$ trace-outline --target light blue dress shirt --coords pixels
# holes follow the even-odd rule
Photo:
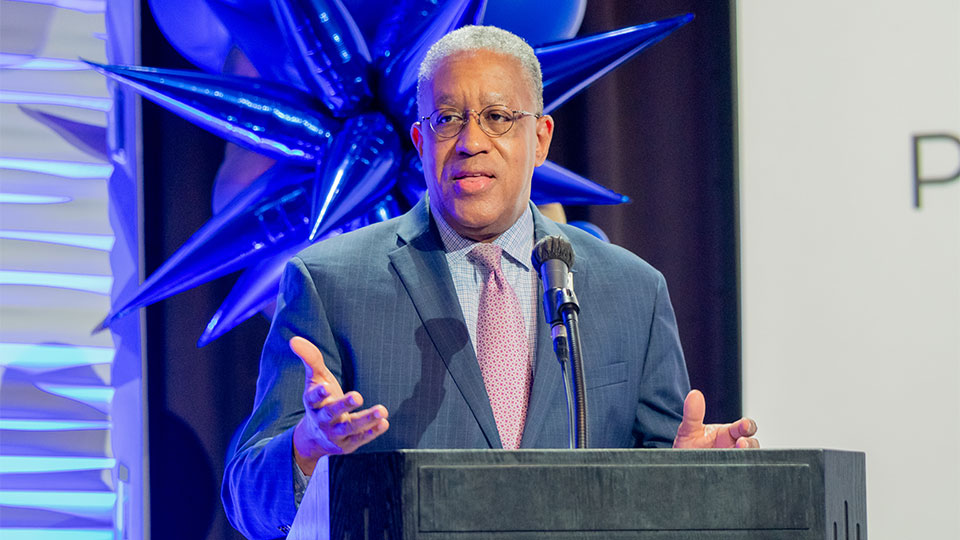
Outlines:
[[[517,295],[528,337],[528,356],[532,365],[535,356],[537,312],[537,275],[530,260],[534,241],[534,226],[532,212],[528,204],[524,213],[512,226],[492,242],[503,250],[501,266],[506,279]],[[481,268],[467,256],[478,242],[460,236],[441,216],[431,208],[431,212],[437,224],[446,253],[446,258],[468,331],[476,353],[479,300],[484,281]]]

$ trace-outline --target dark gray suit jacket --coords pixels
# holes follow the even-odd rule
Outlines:
[[[443,244],[424,200],[404,216],[315,244],[292,259],[284,274],[275,317],[263,351],[254,410],[240,437],[236,453],[226,468],[222,493],[226,513],[235,527],[252,539],[281,536],[278,527],[291,524],[295,513],[292,472],[292,430],[303,414],[304,367],[286,343],[297,334],[315,343],[345,390],[360,391],[367,405],[383,404],[390,413],[390,429],[360,451],[379,451],[404,448],[502,448],[493,415],[445,258]],[[673,311],[662,275],[631,252],[600,241],[578,229],[550,221],[534,209],[535,237],[560,234],[569,239],[575,250],[574,283],[581,308],[580,321],[588,402],[590,447],[670,446],[681,418],[682,402],[689,387]],[[567,413],[560,369],[553,352],[549,329],[540,312],[534,376],[522,448],[567,447]]]

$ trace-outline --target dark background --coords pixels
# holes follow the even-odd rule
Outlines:
[[[602,227],[614,242],[643,257],[665,274],[676,311],[692,385],[706,392],[708,421],[734,420],[741,414],[737,275],[734,92],[731,8],[728,2],[664,0],[590,1],[580,32],[582,36],[692,12],[695,20],[598,81],[554,112],[557,127],[549,159],[631,198],[630,204],[611,207],[567,208],[568,219],[586,219]],[[147,331],[151,531],[155,538],[241,538],[227,522],[219,501],[219,487],[230,438],[252,408],[260,351],[269,323],[257,315],[202,350],[195,344],[205,325],[230,290],[236,275],[212,282],[147,308]],[[210,218],[212,184],[225,144],[216,137],[143,100],[145,272],[151,273]],[[147,3],[142,4],[142,64],[148,66],[194,69],[168,45],[154,24]]]

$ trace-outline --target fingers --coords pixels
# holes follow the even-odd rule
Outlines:
[[[351,453],[361,446],[368,443],[382,434],[390,427],[387,418],[387,410],[379,405],[368,410],[342,416],[338,422],[328,425],[325,434],[331,453]]]
[[[680,438],[690,436],[702,430],[705,413],[705,400],[703,394],[698,390],[691,390],[685,398],[683,408],[683,416],[678,431],[677,437]]]
[[[341,397],[333,399],[326,403],[322,402],[322,406],[317,407],[314,416],[319,424],[329,424],[335,421],[341,421],[340,416],[356,409],[363,405],[363,399],[361,395],[355,391],[351,391]]]
[[[757,431],[757,425],[751,418],[742,418],[736,422],[718,427],[721,434],[717,439],[717,448],[759,448],[759,441],[753,437]]]
[[[317,428],[325,438],[342,447],[340,440],[360,435],[367,431],[373,430],[378,432],[370,435],[376,436],[385,431],[386,426],[381,430],[376,429],[388,416],[387,409],[380,404],[362,411],[352,412],[363,404],[362,396],[356,392],[350,392],[341,398],[336,399],[312,411]]]
[[[305,369],[306,383],[302,398],[306,413],[294,429],[294,456],[299,467],[306,474],[311,474],[318,459],[324,455],[350,453],[384,433],[389,427],[386,408],[380,404],[365,411],[353,412],[364,404],[364,400],[360,393],[353,391],[344,394],[339,382],[325,365],[321,351],[309,340],[296,336],[288,341],[290,348],[301,360]]]
[[[317,459],[324,455],[351,453],[361,446],[368,443],[389,429],[388,410],[380,404],[367,410],[339,415],[331,421],[322,422],[316,417],[324,408],[309,411],[307,417],[302,418],[294,433],[294,449],[297,462],[306,475],[313,470]]]
[[[742,438],[749,438],[756,434],[757,430],[757,425],[751,418],[743,418],[738,421],[730,425],[730,437],[734,440],[738,440]]]
[[[384,419],[380,419],[368,429],[349,436],[344,439],[341,444],[341,451],[344,453],[350,453],[375,439],[388,430],[389,426],[388,420]]]
[[[742,449],[755,448],[759,448],[760,446],[758,439],[750,437],[745,437],[737,440],[734,448]]]
[[[318,348],[308,340],[299,336],[296,336],[290,339],[289,344],[291,349],[301,360],[305,366],[307,382],[317,384],[333,380],[333,375],[326,367],[324,363],[322,354]]]
[[[705,416],[705,399],[703,395],[699,390],[694,389],[689,392],[684,401],[683,410],[683,421],[702,424]]]
[[[382,406],[376,406],[367,410],[347,415],[338,422],[332,425],[331,431],[335,436],[342,437],[348,437],[358,435],[375,428],[379,424],[381,420],[385,420],[387,416],[387,410]]]
[[[684,401],[682,421],[678,429],[674,444],[674,448],[759,448],[759,442],[754,436],[757,431],[756,422],[749,418],[743,418],[731,424],[717,424],[703,425],[705,414],[705,400],[703,394],[697,390],[691,390]]]
[[[309,408],[318,409],[322,406],[322,402],[331,395],[330,390],[325,383],[310,386],[304,391],[303,400],[305,407]]]
[[[757,425],[755,421],[749,418],[743,418],[730,426],[730,436],[735,440],[734,448],[759,448],[759,440],[753,437],[757,432]]]

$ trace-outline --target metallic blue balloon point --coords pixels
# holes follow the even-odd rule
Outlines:
[[[558,203],[568,205],[608,205],[619,204],[628,202],[629,198],[597,184],[550,161],[534,169],[531,190],[531,200],[536,204]]]
[[[205,0],[217,17],[229,31],[233,46],[240,50],[263,79],[291,86],[302,91],[309,91],[309,87],[302,79],[294,60],[295,54],[287,45],[275,15],[270,0]],[[203,27],[197,27],[196,32],[204,32]]]
[[[294,62],[310,92],[321,99],[335,116],[344,117],[364,107],[373,96],[369,84],[370,55],[364,39],[349,13],[338,0],[272,0],[274,9],[289,49],[295,51]]]
[[[397,182],[400,194],[402,198],[406,203],[409,208],[416,205],[426,192],[426,187],[422,163],[420,157],[415,149],[412,149],[407,151],[401,164]]]
[[[93,158],[106,162],[110,161],[107,143],[107,131],[106,127],[79,122],[41,111],[24,105],[17,106],[23,113],[50,128],[73,146]]]
[[[286,264],[292,256],[309,244],[304,243],[259,262],[243,272],[226,298],[209,322],[197,342],[197,347],[203,347],[221,336],[232,328],[266,308],[276,299],[279,292],[279,282]]]
[[[403,22],[414,11],[411,7],[427,15],[418,27],[412,31],[401,22],[397,23],[399,27],[398,32],[416,37],[399,50],[392,50],[385,45],[376,52],[382,54],[380,96],[392,118],[404,127],[410,126],[417,118],[416,92],[417,78],[420,65],[430,47],[444,35],[457,28],[469,24],[476,24],[481,20],[485,5],[485,0],[450,0],[441,4],[431,1],[417,0],[398,3],[394,14],[402,13],[396,18]],[[390,34],[390,29],[381,31]]]
[[[214,216],[189,239],[140,286],[133,297],[120,302],[107,317],[101,327],[109,326],[110,322],[132,311],[245,267],[306,242],[310,220],[310,204],[315,175],[314,170],[278,163],[237,196],[219,213]]]
[[[149,0],[150,10],[158,27],[179,53],[196,66],[209,73],[220,73],[232,45],[231,34],[205,0]]]
[[[231,142],[277,159],[309,164],[314,164],[321,159],[333,135],[340,127],[340,122],[319,111],[312,97],[293,88],[258,79],[224,75],[210,75],[197,72],[129,66],[105,65],[87,61],[97,70],[115,81],[130,87],[157,104]]]
[[[556,0],[519,2],[515,0],[489,0],[482,24],[496,26],[521,36],[531,45],[536,46],[573,38],[579,29],[587,7],[587,0]]]
[[[382,114],[374,113],[349,119],[335,140],[320,175],[318,186],[314,189],[310,229],[308,240],[314,241],[333,229],[357,217],[376,204],[394,184],[400,156],[399,139],[393,127]]]
[[[691,13],[672,18],[545,46],[536,48],[535,52],[541,64],[543,79],[545,112],[549,113],[581,90],[641,51],[661,40],[678,28],[694,19]]]
[[[584,221],[570,221],[569,225],[576,227],[588,233],[604,242],[609,243],[610,241],[605,232],[598,226],[592,223]]]

